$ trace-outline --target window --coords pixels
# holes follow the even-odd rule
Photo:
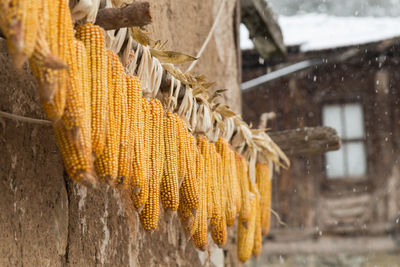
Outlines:
[[[337,132],[342,141],[342,147],[337,151],[329,152],[325,154],[326,164],[326,169],[327,177],[332,179],[339,178],[359,178],[365,175],[367,170],[366,161],[366,155],[364,139],[364,123],[363,112],[361,104],[355,103],[351,103],[347,104],[334,104],[324,105],[322,112],[323,126],[329,126],[337,130]]]

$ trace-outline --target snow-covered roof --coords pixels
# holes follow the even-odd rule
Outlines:
[[[400,19],[389,17],[338,17],[321,14],[303,14],[305,15],[287,16],[280,16],[279,21],[283,34],[285,46],[300,45],[301,51],[305,51],[318,50],[366,43],[383,40],[389,38],[400,36]],[[249,38],[247,29],[241,25],[241,49],[249,49],[253,48],[252,42]]]

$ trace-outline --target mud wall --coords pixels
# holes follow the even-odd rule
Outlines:
[[[96,191],[78,185],[70,181],[63,169],[62,161],[50,127],[0,118],[0,266],[177,266],[199,266],[212,264],[207,253],[198,253],[187,239],[182,231],[177,217],[161,217],[159,229],[151,234],[146,234],[141,228],[136,214],[131,212],[119,193],[104,184]],[[168,40],[168,49],[195,55],[200,48],[211,26],[219,6],[219,1],[160,0],[150,1],[154,23],[148,28],[154,39]],[[213,37],[193,71],[207,76],[209,80],[217,82],[216,88],[230,88],[226,99],[236,110],[240,110],[240,102],[238,80],[237,53],[234,32],[234,17],[236,0],[229,0]],[[34,80],[25,66],[25,70],[19,73],[12,69],[5,41],[0,38],[0,110],[33,118],[45,118],[38,101]],[[188,65],[183,65],[181,69],[185,70]]]

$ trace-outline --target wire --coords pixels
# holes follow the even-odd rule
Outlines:
[[[217,13],[216,17],[210,30],[204,42],[197,55],[196,56],[197,60],[193,61],[189,67],[187,68],[186,73],[190,71],[191,71],[198,61],[198,60],[202,54],[208,44],[215,29],[218,23],[220,17],[222,13],[223,8],[227,0],[222,0],[222,2]]]
[[[25,122],[30,123],[38,124],[43,125],[51,125],[51,122],[47,120],[37,119],[26,117],[9,113],[1,111],[0,112],[0,117],[8,118],[8,119]]]

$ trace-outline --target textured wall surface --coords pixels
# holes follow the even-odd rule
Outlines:
[[[119,192],[103,184],[97,191],[88,189],[71,182],[64,172],[61,158],[52,133],[51,127],[19,122],[0,117],[0,266],[200,266],[209,264],[208,255],[197,251],[187,239],[182,231],[177,217],[161,217],[159,230],[151,234],[146,234],[141,228],[136,214],[132,212]],[[218,8],[220,1],[159,0],[151,2],[154,24],[148,28],[154,39],[168,40],[167,48],[195,55],[206,37]],[[234,25],[235,0],[228,0],[223,15],[214,35],[194,71],[207,76],[209,80],[217,82],[217,88],[230,88],[227,99],[237,111],[241,108],[238,83],[237,56],[234,38]],[[11,68],[5,40],[0,39],[0,110],[34,118],[45,118],[39,103],[34,82],[26,70],[18,74]],[[181,68],[186,70],[187,64]]]

